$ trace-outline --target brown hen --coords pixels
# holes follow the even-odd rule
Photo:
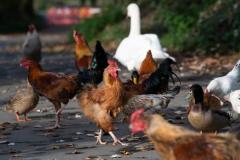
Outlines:
[[[101,141],[102,131],[109,133],[113,140],[114,145],[118,143],[122,145],[126,145],[120,141],[113,133],[114,128],[112,123],[113,120],[121,110],[122,107],[125,102],[124,101],[125,94],[123,88],[123,86],[118,76],[118,67],[116,62],[110,60],[108,61],[109,65],[104,71],[103,84],[97,87],[93,86],[88,87],[79,94],[78,99],[80,105],[84,114],[97,125],[100,129],[100,131],[97,137],[97,139],[96,143],[105,144],[106,142]]]
[[[163,118],[159,115],[148,115],[144,114],[144,110],[141,109],[134,112],[131,117],[131,124],[132,134],[143,130],[153,143],[154,143],[155,149],[165,160],[240,160],[240,144],[238,140],[235,135],[229,133],[223,134],[212,134],[208,133],[202,134],[191,131],[183,127],[173,125],[168,122]]]
[[[152,56],[151,50],[149,50],[146,55],[145,59],[142,61],[139,72],[140,77],[140,81],[141,81],[149,77],[150,74],[156,71],[157,67],[157,65],[154,60]]]

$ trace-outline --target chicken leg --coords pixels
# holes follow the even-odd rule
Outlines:
[[[56,115],[56,122],[54,127],[53,128],[55,129],[60,128],[60,123],[59,125],[60,121],[60,116],[63,109],[63,107],[61,107],[61,108],[57,110]]]
[[[112,137],[113,141],[113,145],[115,145],[119,143],[120,144],[123,146],[128,146],[128,143],[124,143],[119,140],[113,133],[111,130],[110,132],[108,132],[111,137]]]
[[[107,144],[107,142],[103,141],[102,142],[102,138],[101,140],[103,132],[102,129],[100,129],[97,136],[96,135],[96,139],[97,137],[96,144],[100,143],[98,144]]]
[[[60,116],[63,109],[63,107],[61,107],[61,103],[59,103],[61,102],[51,101],[53,104],[55,108],[56,113],[55,118],[55,125],[52,127],[46,129],[55,129],[60,128],[60,123],[59,125],[60,121]]]

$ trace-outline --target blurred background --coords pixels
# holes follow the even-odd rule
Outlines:
[[[140,5],[141,15],[142,33],[149,32],[158,34],[162,45],[171,53],[176,54],[181,53],[181,55],[222,55],[239,53],[240,47],[240,0],[183,0],[179,1],[173,0],[86,0],[20,0],[0,0],[0,33],[2,36],[22,33],[26,33],[28,24],[34,23],[40,32],[51,34],[62,34],[67,37],[61,38],[66,43],[72,43],[72,30],[74,28],[83,33],[87,40],[92,44],[98,39],[102,41],[110,50],[114,51],[121,40],[128,35],[129,29],[129,22],[126,18],[126,7],[131,2],[135,2]],[[1,37],[0,40],[2,49],[6,41],[11,39]]]

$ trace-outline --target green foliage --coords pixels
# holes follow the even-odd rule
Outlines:
[[[101,34],[102,31],[109,25],[114,25],[114,24],[119,22],[120,21],[124,18],[122,8],[118,6],[109,6],[105,8],[104,8],[101,14],[89,19],[87,19],[79,23],[78,25],[74,26],[74,29],[82,33],[85,37],[87,39],[90,41],[94,39],[97,35]],[[72,37],[73,36],[69,35],[71,40],[72,42]]]
[[[216,52],[220,53],[224,53],[228,51],[239,51],[240,49],[240,2],[235,0],[230,0],[226,1],[218,0],[218,1],[202,12],[195,26],[192,34],[194,37],[194,41],[192,41],[191,45],[201,49],[207,52],[215,53]]]
[[[154,0],[150,1],[146,0],[135,0],[135,2],[139,4],[141,11],[141,15],[142,33],[154,33],[158,34],[163,47],[180,52],[187,53],[223,53],[240,52],[240,0],[183,0],[179,1],[173,0]],[[126,10],[127,4],[122,3],[122,8],[118,5],[106,7],[101,15],[92,18],[84,21],[77,25],[76,29],[83,33],[89,41],[99,39],[103,41],[115,41],[116,45],[122,38],[126,37],[129,30],[129,25],[127,20],[123,19],[123,14]]]
[[[194,25],[197,23],[198,19],[199,12],[203,10],[209,5],[215,1],[213,0],[199,0],[195,1],[187,0],[178,1],[172,0],[162,0],[159,6],[158,7],[158,13],[156,13],[156,21],[161,21],[158,23],[161,23],[166,29],[166,31],[161,39],[162,45],[178,51],[182,51],[187,47],[188,49],[188,45],[187,41],[191,38],[190,35],[189,35]]]

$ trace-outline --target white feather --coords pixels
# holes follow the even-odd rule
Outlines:
[[[168,53],[167,54],[161,46],[160,41],[157,35],[155,34],[141,34],[140,31],[140,13],[139,8],[136,4],[132,3],[128,6],[128,15],[131,19],[130,30],[129,36],[123,39],[117,49],[114,57],[125,66],[129,69],[127,70],[133,70],[135,67],[138,71],[140,67],[140,66],[148,51],[151,50],[153,58],[156,59],[161,59],[170,58],[174,60],[175,62],[175,58],[171,57]]]
[[[235,90],[240,89],[239,81],[240,79],[240,60],[239,60],[234,67],[229,73],[224,76],[213,79],[208,85],[207,88],[208,92],[209,92],[221,98],[222,98],[226,95],[230,93],[230,92]]]
[[[240,90],[238,90],[231,92],[229,95],[229,100],[231,103],[234,111],[238,113],[239,115],[240,111]]]

